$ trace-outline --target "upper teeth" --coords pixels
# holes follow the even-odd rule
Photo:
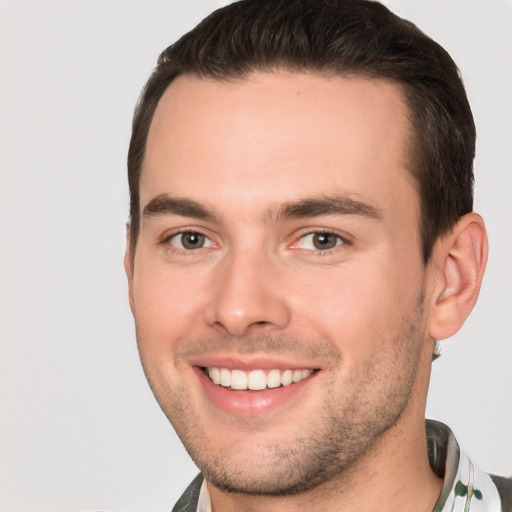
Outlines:
[[[245,372],[241,370],[211,367],[206,369],[210,378],[214,383],[237,390],[262,390],[266,388],[276,388],[280,386],[286,386],[300,381],[308,377],[314,371],[310,369],[296,370],[287,370],[273,369],[269,371],[259,370],[254,370],[249,372]]]

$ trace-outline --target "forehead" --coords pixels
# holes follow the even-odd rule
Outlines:
[[[163,193],[182,196],[209,203],[217,201],[244,207],[249,203],[296,200],[296,196],[338,192],[353,195],[362,195],[378,205],[384,195],[391,201],[402,195],[416,196],[412,179],[406,168],[406,152],[410,129],[404,99],[398,86],[385,80],[371,80],[358,77],[328,77],[315,74],[283,73],[255,73],[246,78],[229,81],[223,81],[187,76],[178,77],[165,92],[157,108],[149,131],[141,181],[141,208],[154,197]]]

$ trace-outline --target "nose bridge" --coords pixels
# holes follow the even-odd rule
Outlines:
[[[285,327],[289,321],[290,313],[286,305],[286,298],[281,295],[279,283],[280,279],[278,265],[274,258],[258,248],[245,247],[231,250],[229,256],[220,263],[214,278],[214,292],[210,303],[207,309],[207,319],[208,323],[224,329],[234,336],[243,336],[251,329],[257,328],[266,329],[276,329]]]

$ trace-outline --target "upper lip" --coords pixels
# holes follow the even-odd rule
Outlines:
[[[210,368],[214,367],[219,368],[236,369],[245,371],[260,370],[282,369],[284,370],[288,369],[292,370],[305,369],[318,369],[318,365],[310,361],[293,361],[292,358],[280,357],[257,356],[247,357],[243,357],[239,354],[234,355],[207,355],[188,361],[191,366],[206,368]]]

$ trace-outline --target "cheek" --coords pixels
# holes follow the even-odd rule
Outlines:
[[[416,305],[419,291],[418,274],[406,271],[402,272],[386,263],[386,259],[382,258],[377,262],[348,264],[337,269],[307,277],[296,282],[294,287],[290,287],[294,312],[303,329],[311,328],[322,337],[328,340],[349,357],[357,357],[362,354],[375,349],[375,343],[392,343],[394,337],[403,322],[404,315]]]
[[[159,343],[172,344],[184,336],[193,335],[192,328],[198,324],[197,317],[204,308],[203,302],[204,294],[203,280],[201,276],[184,272],[171,272],[157,266],[141,265],[141,271],[136,274],[133,282],[134,314],[138,329],[144,343],[150,343],[155,345]]]

